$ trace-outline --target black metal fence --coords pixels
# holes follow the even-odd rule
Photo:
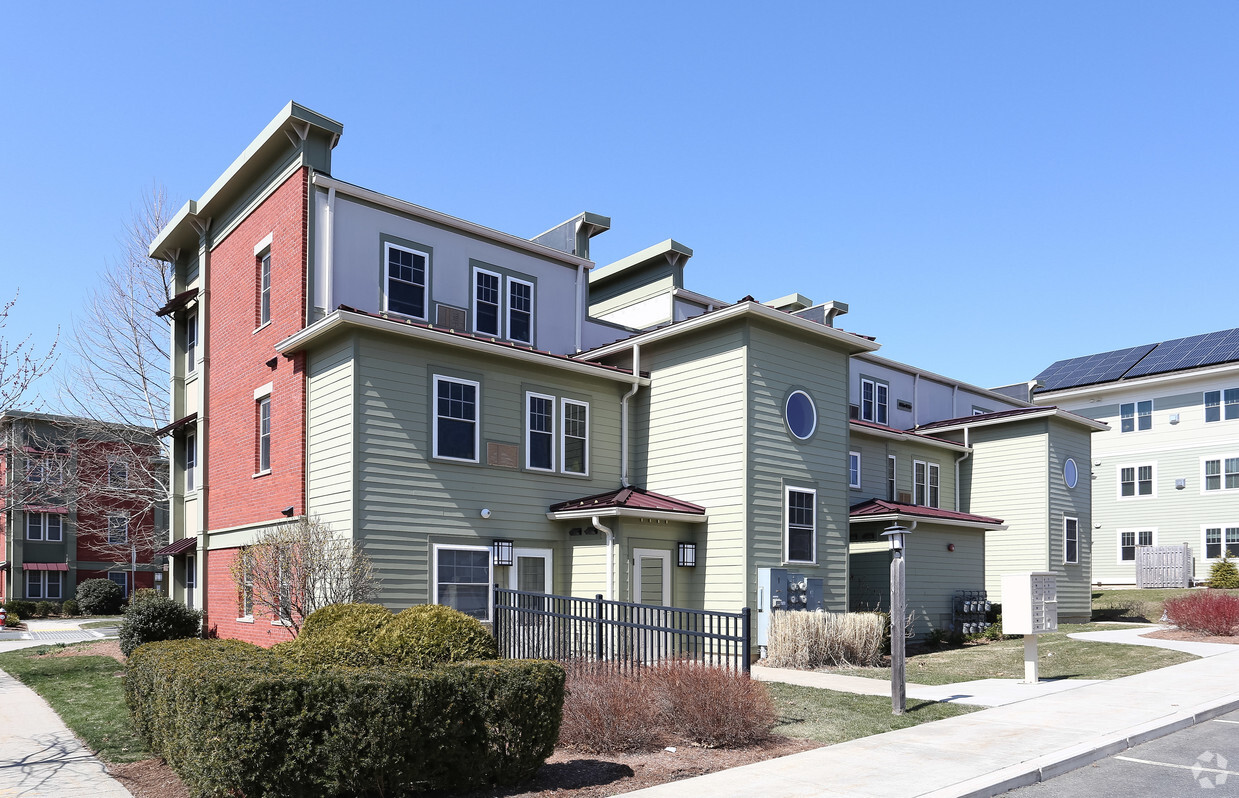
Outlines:
[[[589,599],[495,588],[493,625],[501,656],[513,658],[602,661],[623,669],[670,660],[683,660],[750,672],[751,623],[749,607],[733,613],[636,604],[603,599],[601,594]]]

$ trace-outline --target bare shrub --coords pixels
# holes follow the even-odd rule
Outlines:
[[[882,613],[774,612],[771,618],[766,663],[772,667],[811,669],[827,666],[847,665],[870,666],[878,664],[881,658],[884,640],[885,619]]]
[[[1239,628],[1239,595],[1212,590],[1207,590],[1165,600],[1164,610],[1169,620],[1182,630],[1217,636],[1233,636]]]
[[[752,744],[767,739],[777,716],[766,686],[741,674],[710,666],[680,661],[660,664],[626,674],[599,663],[576,662],[567,666],[567,683],[559,745],[596,753],[649,749],[671,744],[693,744],[711,747],[734,747]]]

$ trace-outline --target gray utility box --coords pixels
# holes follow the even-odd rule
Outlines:
[[[802,574],[790,572],[784,568],[758,568],[757,644],[764,648],[768,643],[769,630],[772,613],[776,611],[811,611],[824,609],[824,580],[819,577],[806,577]]]

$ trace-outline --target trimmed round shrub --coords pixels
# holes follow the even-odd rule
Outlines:
[[[382,659],[374,643],[380,630],[393,621],[395,615],[383,606],[375,604],[335,604],[319,609],[307,616],[296,639],[276,646],[282,654],[300,663],[312,665],[340,665],[362,667],[374,667],[382,664]]]
[[[68,599],[63,602],[61,608],[62,615],[69,617],[74,617],[79,616],[81,612],[78,603],[75,599]]]
[[[382,605],[374,604],[350,603],[329,605],[313,612],[303,621],[299,638],[313,638],[342,632],[353,635],[366,635],[371,637],[394,617],[393,613]]]
[[[41,618],[46,618],[52,613],[52,606],[50,602],[44,601],[40,601],[36,605],[34,617]]]
[[[125,613],[118,633],[121,652],[128,656],[140,645],[152,642],[185,639],[200,636],[201,614],[172,599],[155,595],[134,602]]]
[[[497,659],[498,655],[497,644],[490,632],[477,620],[456,610],[440,605],[429,604],[412,607],[399,613],[379,631],[375,639],[375,645],[383,661],[423,668],[445,663]]]
[[[152,588],[138,588],[131,596],[129,601],[130,605],[137,603],[150,598],[162,597],[162,595],[159,591]]]
[[[79,584],[76,593],[76,599],[81,610],[88,615],[104,615],[115,614],[120,611],[124,598],[123,591],[117,583],[105,578],[87,579]]]
[[[28,618],[34,617],[36,610],[36,603],[32,601],[22,600],[11,600],[4,603],[4,607],[7,613],[11,615],[16,614]]]

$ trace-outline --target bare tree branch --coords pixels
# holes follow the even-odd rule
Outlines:
[[[17,302],[19,291],[0,308],[0,411],[17,408],[21,403],[25,393],[37,379],[48,372],[55,363],[55,353],[59,338],[59,327],[56,339],[46,354],[35,353],[32,348],[30,334],[15,342],[7,340],[3,333],[11,311]]]

